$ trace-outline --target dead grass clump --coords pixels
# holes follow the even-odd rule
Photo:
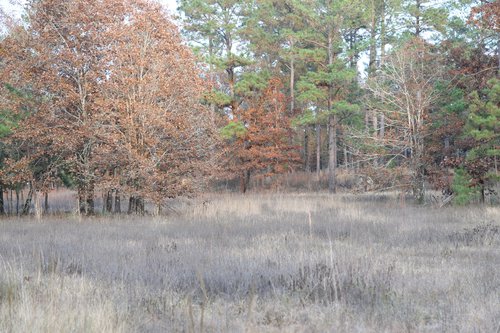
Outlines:
[[[500,226],[496,225],[491,222],[479,225],[472,228],[466,228],[462,231],[456,232],[449,236],[451,241],[455,244],[456,247],[461,246],[483,246],[500,245]]]
[[[367,306],[376,307],[381,305],[390,301],[390,297],[395,293],[391,285],[392,283],[394,266],[390,265],[384,268],[374,268],[370,262],[365,261],[360,263],[335,263],[331,265],[320,263],[310,266],[301,267],[296,274],[284,279],[282,283],[292,292],[299,292],[303,298],[310,302],[328,305],[337,302],[341,302],[345,305],[362,308]]]

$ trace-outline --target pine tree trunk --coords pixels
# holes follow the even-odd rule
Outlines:
[[[344,162],[344,166],[346,170],[349,168],[348,156],[348,152],[347,147],[345,143],[345,141],[343,146]]]
[[[337,120],[335,115],[330,115],[328,122],[329,132],[328,130],[329,138],[329,149],[328,182],[328,188],[330,193],[336,193],[337,189],[336,179],[337,157]]]
[[[290,114],[291,118],[294,114],[295,106],[295,91],[294,93],[295,87],[295,63],[293,55],[290,61]],[[292,51],[293,53],[293,50],[294,44],[292,40],[291,45],[291,47]]]
[[[377,0],[371,0],[372,6],[371,20],[370,31],[370,39],[369,56],[368,75],[370,75],[375,72],[376,67],[377,49],[376,43],[377,25],[377,13],[375,1]]]
[[[328,91],[327,103],[329,116],[328,119],[329,152],[328,177],[328,188],[330,193],[336,193],[337,189],[336,179],[337,157],[337,116],[333,114],[333,88],[332,84],[329,84]],[[333,28],[329,26],[328,37],[328,62],[329,66],[333,65],[334,56],[333,43]]]
[[[381,113],[380,116],[380,123],[379,138],[382,145],[384,145],[385,131],[385,117],[383,113]],[[385,159],[384,155],[383,155],[378,158],[379,162],[380,163],[378,164],[383,166],[385,163]]]
[[[380,66],[384,65],[385,57],[386,35],[386,1],[388,0],[382,0],[380,17],[381,21],[380,38]]]
[[[321,168],[321,125],[317,123],[316,128],[316,170],[317,178],[318,182],[320,180]]]
[[[497,60],[498,70],[497,72],[500,77],[500,37],[497,42],[497,51],[496,49],[497,55]]]
[[[373,124],[373,136],[376,141],[378,138],[379,130],[378,119],[378,115],[376,111],[374,109],[373,112],[372,116]],[[378,167],[378,159],[377,157],[373,159],[373,165],[375,168]]]
[[[418,39],[420,36],[422,31],[421,22],[422,19],[421,14],[422,5],[421,0],[416,0],[415,5],[416,5],[415,18],[415,35]]]
[[[304,131],[304,168],[305,172],[310,172],[310,166],[309,159],[310,159],[309,152],[309,127],[310,126],[306,125]]]

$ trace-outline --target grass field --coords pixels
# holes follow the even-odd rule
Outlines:
[[[205,205],[202,200],[178,201],[165,217],[106,217],[80,220],[76,217],[48,217],[41,221],[11,218],[0,220],[0,332],[493,332],[500,333],[500,209],[489,207],[416,208],[385,196],[265,195],[215,196]]]

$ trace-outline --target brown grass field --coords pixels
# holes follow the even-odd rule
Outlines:
[[[201,204],[206,198],[173,201],[167,217],[100,217],[84,219],[69,215],[50,216],[38,221],[27,218],[3,218],[0,222],[0,332],[493,332],[500,333],[500,208],[486,206],[438,209],[431,207],[418,208],[401,202],[389,195],[261,194],[243,196],[213,195],[207,204]]]

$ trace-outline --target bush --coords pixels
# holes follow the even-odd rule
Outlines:
[[[479,197],[480,191],[478,187],[472,184],[472,177],[463,169],[456,169],[452,185],[452,189],[455,196],[453,202],[458,205],[465,205],[477,200]]]

